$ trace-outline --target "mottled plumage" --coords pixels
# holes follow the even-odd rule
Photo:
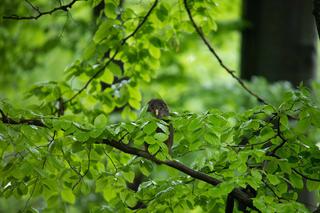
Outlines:
[[[159,119],[165,120],[164,119],[164,117],[169,116],[169,110],[167,105],[163,100],[159,99],[153,99],[148,102],[148,106],[147,111],[151,113],[156,117]],[[167,141],[165,142],[167,145],[169,152],[170,156],[172,153],[172,148],[173,142],[174,130],[172,124],[169,124],[169,137]],[[157,128],[156,132],[164,132],[159,128]],[[147,149],[147,146],[146,147]]]
[[[162,117],[169,116],[169,110],[166,104],[163,100],[159,99],[153,99],[148,102],[148,107],[147,111],[152,113],[153,115],[159,119],[163,119],[164,118]]]

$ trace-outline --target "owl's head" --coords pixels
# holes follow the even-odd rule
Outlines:
[[[169,116],[169,110],[166,104],[163,100],[159,99],[153,99],[148,102],[148,107],[147,111],[150,112],[156,117],[160,119],[161,119],[166,116]]]

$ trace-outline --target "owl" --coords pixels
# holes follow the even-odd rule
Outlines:
[[[148,102],[148,106],[147,111],[157,118],[165,121],[168,122],[168,120],[165,120],[164,117],[169,116],[169,110],[167,105],[163,100],[159,99],[153,99]],[[169,136],[166,142],[165,142],[167,146],[169,151],[169,155],[172,155],[172,149],[174,133],[174,129],[171,123],[169,123]],[[159,128],[158,129],[157,127],[156,132],[164,132]],[[146,151],[148,147],[148,146],[146,143],[145,145]]]

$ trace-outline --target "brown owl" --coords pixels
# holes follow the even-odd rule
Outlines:
[[[147,111],[151,113],[157,118],[163,120],[164,120],[164,117],[169,116],[169,110],[167,105],[163,100],[159,99],[153,99],[148,102],[148,106]],[[172,155],[172,148],[173,142],[174,130],[172,124],[169,124],[169,137],[166,142],[165,142],[167,146],[169,151],[169,155]],[[159,128],[157,128],[156,132],[164,132]],[[146,151],[148,147],[146,143],[145,147],[146,145]],[[165,121],[167,121],[166,119]]]

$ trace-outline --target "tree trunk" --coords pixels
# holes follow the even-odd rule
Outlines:
[[[248,22],[248,27],[243,31],[242,38],[241,61],[241,77],[245,79],[249,80],[254,76],[262,76],[271,82],[283,80],[290,81],[293,85],[297,85],[301,82],[308,85],[315,76],[316,70],[316,60],[317,56],[316,45],[317,38],[314,18],[312,14],[313,10],[313,0],[243,0],[243,19]],[[314,210],[316,206],[315,194],[307,191],[305,187],[299,194],[298,200],[311,210]]]
[[[241,77],[249,80],[253,76],[263,76],[273,83],[273,81],[286,80],[290,82],[294,85],[298,85],[302,81],[307,84],[314,78],[316,69],[316,41],[317,37],[313,14],[312,13],[312,0],[243,0],[243,19],[248,22],[249,26],[243,31],[241,57]]]

